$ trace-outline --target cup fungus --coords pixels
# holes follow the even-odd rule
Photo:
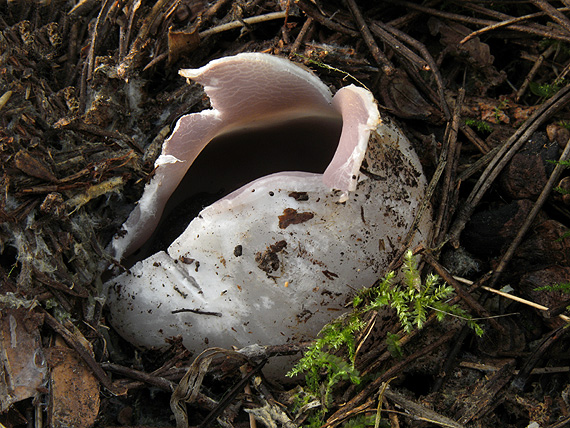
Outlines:
[[[354,290],[374,282],[386,267],[412,223],[427,185],[419,160],[406,137],[389,120],[381,119],[371,92],[352,85],[340,89],[334,97],[324,83],[307,70],[283,58],[259,53],[245,53],[213,61],[200,69],[182,70],[179,74],[203,85],[213,108],[181,117],[157,160],[155,175],[145,188],[142,198],[111,245],[116,258],[122,259],[138,250],[143,259],[107,283],[111,324],[129,341],[143,347],[163,347],[169,337],[182,336],[186,348],[197,352],[209,346],[242,347],[256,343],[268,345],[313,338],[324,325],[340,313]],[[161,242],[175,226],[174,217],[185,217],[184,231],[171,242]],[[421,223],[415,241],[425,239],[430,227],[428,218]]]

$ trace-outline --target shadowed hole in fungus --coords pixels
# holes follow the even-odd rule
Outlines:
[[[323,173],[331,161],[337,148],[342,128],[342,117],[316,116],[283,121],[268,126],[234,130],[215,137],[202,151],[190,167],[184,178],[168,201],[156,230],[148,241],[126,261],[129,266],[159,251],[167,249],[170,245],[186,228],[202,209],[254,180],[273,173],[285,171],[297,171]]]

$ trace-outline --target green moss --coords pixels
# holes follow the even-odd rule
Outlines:
[[[445,302],[453,293],[453,288],[441,282],[438,276],[429,274],[423,283],[413,253],[409,250],[405,256],[402,271],[403,281],[395,282],[395,272],[388,273],[377,286],[361,290],[353,301],[353,311],[340,317],[323,328],[318,338],[287,376],[293,376],[304,373],[306,381],[302,394],[298,392],[299,402],[298,408],[314,400],[319,400],[321,406],[307,419],[308,427],[320,426],[332,401],[331,394],[335,386],[342,381],[349,381],[357,386],[361,381],[360,372],[355,368],[356,336],[365,328],[364,316],[371,311],[376,311],[386,306],[395,309],[402,327],[406,333],[424,327],[429,311],[435,311],[438,320],[442,321],[447,314],[463,318],[478,335],[482,335],[483,330],[463,309],[456,305],[450,305]],[[388,348],[392,354],[399,357],[403,355],[398,335],[389,333],[387,338]]]

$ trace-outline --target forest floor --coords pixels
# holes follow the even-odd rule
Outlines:
[[[514,1],[405,1],[215,0],[84,0],[18,1],[0,0],[0,307],[0,423],[6,427],[76,426],[325,427],[562,427],[570,424],[570,363],[567,306],[570,302],[570,197],[570,179],[564,165],[570,155],[570,86],[570,34],[569,1]],[[263,52],[285,57],[308,67],[335,91],[348,84],[366,85],[375,95],[382,113],[395,119],[414,145],[433,188],[433,238],[413,250],[422,257],[422,277],[435,272],[455,290],[454,302],[476,319],[484,334],[478,337],[461,319],[428,314],[422,329],[405,330],[391,311],[358,312],[362,328],[350,329],[345,317],[334,325],[347,336],[339,347],[323,347],[321,364],[311,375],[283,382],[262,378],[259,361],[238,359],[234,351],[213,350],[195,359],[176,339],[167,351],[139,351],[119,337],[108,324],[102,291],[108,266],[119,264],[105,250],[141,195],[164,141],[179,116],[209,108],[200,85],[188,85],[177,70],[205,66],[210,60],[242,52]],[[296,353],[314,349],[309,342],[264,348],[268,358],[280,352]],[[404,254],[403,247],[390,267],[398,270]]]

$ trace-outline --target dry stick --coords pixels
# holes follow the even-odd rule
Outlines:
[[[362,356],[361,361],[358,362],[358,367],[361,373],[361,377],[364,377],[372,373],[377,372],[379,368],[384,362],[393,357],[390,351],[383,351],[388,347],[384,342]],[[437,320],[437,315],[434,310],[427,318],[422,329],[423,330],[414,329],[409,333],[405,333],[403,329],[399,330],[395,334],[399,337],[398,342],[400,347],[404,347],[408,343],[409,343],[426,328]],[[448,302],[451,305],[455,304],[461,300],[457,295]],[[378,348],[382,352],[377,352]]]
[[[313,18],[309,17],[308,17],[302,27],[297,37],[291,47],[290,55],[290,58],[295,55],[298,50],[303,42],[304,39],[312,25],[313,21]]]
[[[544,311],[548,311],[551,310],[547,307],[525,299],[501,291],[490,287],[484,286],[480,287],[485,290],[501,296],[517,302],[522,303],[531,307]],[[567,322],[570,321],[570,317],[561,314],[557,316]]]
[[[570,416],[567,416],[553,424],[546,427],[544,428],[559,428],[568,427],[568,426],[570,423]]]
[[[392,0],[387,0],[393,3],[401,5],[435,16],[469,24],[485,26],[494,25],[499,22],[485,19],[475,18],[465,16],[453,13],[446,12],[431,8],[422,6],[408,1]],[[529,26],[515,25],[511,25],[508,29],[532,34],[547,38],[560,40],[570,42],[570,36],[564,35],[550,29],[537,28]],[[513,19],[508,15],[500,19]]]
[[[200,18],[201,20],[201,24],[208,21],[209,20],[218,13],[218,11],[228,3],[232,0],[218,0],[211,6],[202,14]]]
[[[534,22],[530,22],[525,26],[517,26],[519,25],[512,26],[512,29],[520,27],[522,31],[532,33],[531,29],[551,35],[546,38],[555,38],[554,33],[559,36],[563,37],[567,37],[567,34],[559,28],[550,26],[542,25]],[[514,18],[514,17],[507,14],[496,11],[497,10],[488,9],[478,4],[472,3],[465,3],[464,7],[473,11],[487,15],[502,21],[507,20]]]
[[[498,175],[522,145],[529,139],[536,129],[570,101],[570,87],[565,87],[547,101],[538,109],[530,117],[504,144],[482,174],[461,210],[458,212],[457,217],[449,232],[449,241],[457,248],[459,245],[459,236],[475,208]]]
[[[398,43],[392,44],[393,39],[382,38],[383,31],[390,33],[401,40],[415,47],[422,55],[434,75],[438,90],[439,102],[447,120],[451,117],[445,97],[443,80],[435,61],[425,46],[419,42],[393,26],[394,21],[390,24],[385,24],[377,21],[372,24],[371,30],[378,36],[384,40],[396,53],[400,53],[407,58],[402,52],[404,48],[415,56],[413,52]],[[305,13],[316,21],[330,29],[336,31],[355,37],[360,34],[352,29],[339,24],[323,16],[321,12],[314,6],[306,0],[298,0],[298,4]],[[408,59],[412,59],[411,55]]]
[[[71,86],[71,84],[74,80],[74,72],[76,68],[74,61],[77,57],[78,48],[79,28],[79,21],[77,21],[72,24],[69,34],[68,33],[69,40],[67,52],[67,57],[65,67],[66,73],[65,86]]]
[[[488,153],[491,149],[476,133],[472,128],[468,126],[464,123],[460,124],[460,129],[470,142],[474,144],[481,152],[484,155]]]
[[[252,368],[250,372],[243,375],[242,379],[228,391],[220,401],[216,409],[213,409],[200,424],[197,428],[207,428],[212,426],[212,422],[217,418],[219,414],[223,412],[231,403],[239,392],[244,389],[245,385],[248,385],[251,378],[259,372],[265,363],[262,363]]]
[[[505,20],[501,22],[482,28],[471,33],[462,39],[459,43],[462,44],[466,43],[467,41],[484,33],[504,27],[509,26],[515,23],[527,20],[538,17],[544,16],[547,13],[543,12],[538,12],[510,19]],[[557,9],[558,11],[563,12],[570,10],[568,7],[567,7]]]
[[[400,428],[400,425],[398,417],[397,411],[395,411],[393,406],[389,403],[388,402],[384,403],[386,413],[387,411],[390,425],[391,428]],[[404,416],[408,416],[405,413]]]
[[[98,0],[81,0],[68,12],[68,16],[72,16],[73,18],[77,18],[82,16],[85,15],[91,11],[91,8],[95,6],[95,4],[99,2]]]
[[[287,17],[287,11],[279,11],[257,16],[242,19],[223,24],[199,33],[200,39],[204,38],[211,35],[237,28],[244,27],[244,26],[268,21],[273,20],[285,18]]]
[[[485,290],[496,294],[506,298],[526,305],[540,310],[547,311],[551,310],[547,307],[523,298],[495,289],[485,286],[476,286],[473,288],[481,288]],[[475,283],[472,281],[460,277],[454,276],[453,278],[460,282],[473,286]],[[570,317],[561,314],[557,316],[566,322],[570,321]]]
[[[96,20],[91,39],[89,51],[87,59],[87,80],[91,80],[94,67],[95,54],[98,42],[99,36],[99,32],[103,24],[104,18],[108,12],[108,8],[114,3],[109,0],[104,0]]]
[[[331,19],[324,16],[317,7],[312,4],[309,0],[298,0],[297,3],[300,8],[309,16],[322,25],[323,25],[331,30],[352,36],[353,37],[357,37],[360,33],[342,25],[335,22]]]
[[[412,63],[417,65],[420,69],[429,70],[429,65],[426,61],[396,39],[389,31],[385,29],[383,24],[378,21],[373,21],[370,27],[371,31],[383,41],[387,44],[396,52]],[[415,40],[408,36],[408,40]],[[403,36],[403,32],[399,32]]]
[[[124,77],[127,73],[132,64],[135,57],[140,54],[140,51],[149,40],[149,34],[153,25],[163,11],[163,9],[168,9],[177,5],[180,0],[175,0],[174,4],[172,4],[172,0],[159,0],[154,3],[150,12],[145,17],[142,22],[141,26],[137,35],[130,47],[129,52],[124,58],[121,58],[122,62],[118,66],[119,76]]]
[[[570,33],[570,20],[560,11],[551,5],[551,4],[544,0],[531,0],[534,5],[541,9],[551,17],[555,21],[568,32]]]
[[[91,354],[75,336],[65,327],[50,314],[46,311],[42,310],[47,324],[57,333],[62,337],[67,344],[77,352],[82,359],[92,371],[95,376],[104,387],[112,393],[116,395],[122,395],[125,391],[114,386],[105,372],[95,360]]]
[[[457,364],[456,362],[460,351],[463,347],[463,343],[471,331],[471,329],[468,325],[464,325],[455,339],[449,351],[446,355],[443,363],[440,367],[438,375],[432,384],[430,390],[431,393],[438,393],[444,383],[448,381],[453,369]]]
[[[556,44],[552,44],[540,55],[527,75],[521,86],[517,92],[514,98],[515,102],[518,102],[522,96],[526,91],[532,80],[547,57],[548,58],[557,48]]]
[[[373,408],[375,399],[370,399],[363,404],[350,410],[350,411],[343,415],[341,419],[329,422],[320,428],[335,428],[340,424],[345,422],[349,419],[366,412],[371,412]]]
[[[223,24],[209,29],[199,33],[198,35],[200,40],[211,35],[254,24],[278,19],[287,18],[287,11],[281,11],[279,12],[275,12],[242,19]],[[144,66],[143,72],[158,63],[167,59],[169,54],[168,52],[164,52],[156,57]]]
[[[282,40],[285,44],[289,44],[290,42],[289,33],[289,29],[287,28],[288,20],[290,13],[290,6],[291,0],[286,0],[285,12],[286,14],[283,25],[281,30],[282,36]]]
[[[541,344],[537,347],[527,359],[520,370],[519,373],[511,383],[512,388],[517,391],[522,391],[532,371],[549,348],[557,341],[565,336],[569,331],[570,323],[566,323],[551,332],[543,339]]]
[[[465,181],[474,174],[482,169],[491,162],[491,161],[496,155],[501,148],[497,146],[492,149],[487,153],[472,164],[461,173],[457,179],[461,182]]]
[[[454,277],[434,258],[430,252],[425,251],[423,254],[423,259],[432,266],[435,270],[446,282],[452,286],[457,294],[472,310],[476,312],[479,317],[483,318],[487,318],[489,323],[497,330],[504,333],[504,329],[491,315],[468,291],[464,289]]]
[[[374,30],[378,28],[382,29],[415,48],[421,53],[423,58],[427,63],[434,76],[440,100],[439,101],[440,106],[444,113],[446,120],[450,120],[451,114],[445,96],[443,79],[436,62],[424,44],[413,38],[389,24],[385,24],[378,21],[375,21],[372,27],[372,31],[374,31],[378,37],[382,36]]]
[[[157,387],[167,392],[172,393],[176,386],[176,384],[165,378],[149,374],[138,370],[112,363],[102,363],[101,367],[105,370],[125,376]]]
[[[493,365],[487,364],[475,363],[467,361],[462,361],[458,366],[462,367],[483,372],[494,372],[500,369]],[[533,375],[551,374],[558,373],[566,373],[570,372],[570,366],[563,366],[559,367],[548,367],[536,368],[531,371],[532,376]],[[519,370],[515,370],[514,373],[516,376],[519,372]]]
[[[329,418],[325,426],[330,426],[337,419],[343,420],[343,415],[350,411],[364,401],[371,395],[377,392],[383,383],[389,379],[396,376],[407,366],[419,358],[423,357],[437,349],[451,339],[455,334],[455,330],[450,330],[436,340],[423,347],[421,350],[409,356],[403,360],[395,364],[373,381],[364,387],[362,391],[355,396]]]
[[[570,71],[570,62],[568,62],[563,69],[556,78],[553,83],[553,85],[557,85],[561,84],[565,77]]]
[[[570,140],[569,140],[557,164],[548,181],[534,205],[531,211],[528,215],[511,244],[503,256],[498,266],[495,270],[489,284],[492,288],[496,283],[507,265],[510,261],[515,251],[527,232],[539,212],[544,204],[556,182],[557,182],[562,172],[566,167],[561,163],[567,161],[570,157]]]
[[[414,419],[418,419],[425,422],[429,422],[443,427],[454,428],[463,428],[465,426],[445,416],[440,414],[435,411],[416,402],[395,391],[389,389],[385,389],[384,394],[387,398],[405,409],[406,411],[405,415]]]
[[[129,14],[127,26],[124,36],[121,41],[119,49],[119,58],[122,59],[126,54],[129,44],[131,37],[134,22],[134,18],[138,9],[139,9],[143,0],[135,0],[130,9]]]
[[[450,217],[453,213],[453,208],[448,202],[450,195],[455,187],[455,180],[457,164],[457,159],[460,153],[460,147],[457,141],[458,130],[460,125],[460,114],[465,95],[465,90],[460,87],[451,121],[447,125],[444,137],[444,143],[439,162],[446,162],[446,166],[443,183],[441,190],[441,199],[439,206],[433,231],[433,243],[432,247],[437,247],[444,241]]]
[[[361,34],[371,53],[378,65],[380,65],[384,74],[389,75],[393,74],[395,70],[393,64],[379,48],[374,39],[370,30],[367,25],[363,16],[355,1],[356,0],[344,0],[351,11],[358,26]]]
[[[246,383],[244,388],[245,398],[245,402],[248,403],[252,403],[252,398],[251,400],[252,394],[251,387],[249,383]],[[249,415],[249,420],[250,428],[256,428],[257,426],[255,417],[251,412]],[[247,369],[246,365],[242,365],[239,370],[243,377],[247,375]]]

